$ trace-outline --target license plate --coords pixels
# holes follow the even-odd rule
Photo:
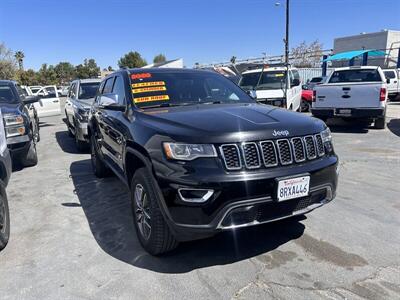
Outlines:
[[[303,176],[299,177],[284,179],[278,181],[277,196],[278,201],[283,201],[292,199],[302,197],[308,196],[309,192],[309,188],[310,176]]]
[[[340,109],[337,111],[337,115],[351,115],[351,109]]]

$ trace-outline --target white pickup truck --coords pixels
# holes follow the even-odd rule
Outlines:
[[[391,100],[395,100],[400,94],[400,73],[398,69],[383,69],[385,76],[388,81],[387,85],[388,93],[388,98]]]
[[[381,129],[385,128],[386,105],[387,101],[387,80],[381,68],[374,66],[364,66],[360,67],[348,67],[335,69],[324,84],[319,85],[314,88],[313,101],[311,110],[313,115],[323,120],[336,117],[350,119],[358,119],[365,120],[369,123],[373,121],[376,128]]]

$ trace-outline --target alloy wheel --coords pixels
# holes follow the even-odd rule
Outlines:
[[[151,218],[150,213],[150,205],[147,193],[144,188],[141,184],[137,184],[135,188],[134,196],[134,200],[136,205],[135,210],[136,217],[138,228],[143,238],[147,240],[150,238],[151,232],[151,227],[150,222]]]

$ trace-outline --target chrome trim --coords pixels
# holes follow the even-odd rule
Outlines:
[[[310,189],[310,194],[317,191],[324,189],[326,190],[326,198],[319,203],[315,203],[301,210],[293,211],[292,214],[285,216],[264,221],[260,222],[255,220],[255,221],[238,225],[226,226],[222,226],[222,223],[226,217],[231,211],[240,207],[244,207],[249,206],[260,204],[271,201],[273,199],[270,197],[266,198],[262,201],[255,203],[250,204],[248,203],[243,203],[232,207],[227,210],[223,215],[219,222],[218,221],[217,229],[225,230],[251,226],[268,223],[276,221],[298,215],[304,214],[309,212],[319,207],[324,205],[329,202],[333,199],[332,188],[330,185],[322,185],[317,187]]]
[[[294,137],[290,139],[290,142],[292,146],[294,155],[293,156],[294,159],[296,163],[300,162],[304,162],[306,159],[306,155],[305,146],[303,141],[301,137]],[[295,146],[293,140],[300,140],[300,141],[302,144],[303,153],[304,159],[301,160],[297,160],[296,157],[296,151]]]
[[[214,190],[210,189],[205,189],[187,188],[179,188],[178,190],[178,194],[181,200],[185,202],[196,203],[203,203],[210,199],[213,194],[214,194]],[[200,198],[185,198],[181,193],[181,191],[206,191],[206,194]]]
[[[292,148],[288,139],[279,139],[275,141],[277,142],[276,143],[278,148],[278,152],[280,163],[283,165],[289,165],[293,163],[293,157]],[[285,162],[285,163],[282,162],[281,151],[279,144],[280,141],[287,142],[289,147],[290,156],[291,158],[289,162]]]
[[[241,148],[244,162],[247,169],[256,169],[261,167],[261,159],[258,147],[256,143],[254,142],[244,142],[242,143],[241,144]],[[258,162],[259,162],[258,165],[254,166],[248,166],[246,157],[245,153],[244,146],[249,145],[251,145],[250,144],[255,146],[257,152]]]
[[[7,144],[13,144],[18,143],[31,141],[30,140],[28,135],[22,135],[24,136],[19,136],[11,137],[7,138]]]
[[[235,144],[224,144],[219,147],[224,163],[227,170],[241,170],[242,168],[242,164],[240,152],[239,147]],[[225,155],[224,154],[223,147],[225,147],[226,146],[234,146],[236,149],[238,155],[239,161],[239,167],[228,167],[226,161]]]
[[[306,147],[307,158],[310,160],[315,159],[317,156],[317,152],[315,140],[313,135],[307,135],[309,136],[304,136],[303,138],[305,147]],[[315,156],[310,156],[309,153],[307,145],[306,138],[307,138],[310,137],[312,139],[315,151]]]
[[[322,136],[321,134],[316,134],[314,135],[315,139],[315,142],[318,155],[320,157],[325,155],[325,146],[323,141]],[[319,136],[321,139],[322,146],[323,152],[320,153],[320,152],[318,148],[317,136]]]
[[[278,166],[278,159],[277,150],[275,144],[272,140],[266,140],[264,141],[260,141],[259,143],[261,150],[262,157],[263,161],[265,167],[273,167]],[[275,164],[266,164],[264,154],[262,145],[265,143],[269,143],[272,144],[273,150],[274,150],[274,154],[276,162]]]

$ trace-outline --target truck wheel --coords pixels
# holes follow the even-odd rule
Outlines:
[[[96,139],[93,134],[92,136],[91,134],[90,144],[91,152],[91,163],[93,171],[96,177],[101,178],[107,177],[111,174],[111,170],[106,166],[103,160],[103,158],[100,152],[99,151],[99,147]]]
[[[375,124],[374,124],[376,129],[385,129],[386,125],[386,117],[385,115],[382,117],[376,118],[375,120]]]
[[[29,167],[37,165],[38,161],[36,146],[36,144],[34,140],[32,140],[28,151],[25,156],[25,157],[22,158],[21,162],[23,167]]]
[[[159,200],[155,180],[149,171],[145,168],[141,168],[136,171],[132,179],[131,186],[131,197],[133,214],[136,231],[140,242],[144,249],[149,253],[153,255],[159,255],[172,250],[178,246],[178,242],[172,234],[161,212],[159,205]]]
[[[8,203],[5,191],[1,186],[2,191],[0,194],[0,250],[2,250],[7,244],[9,239],[10,231],[10,227],[9,210]]]
[[[310,110],[310,106],[309,102],[303,99],[301,101],[300,108],[300,112],[309,112]]]

